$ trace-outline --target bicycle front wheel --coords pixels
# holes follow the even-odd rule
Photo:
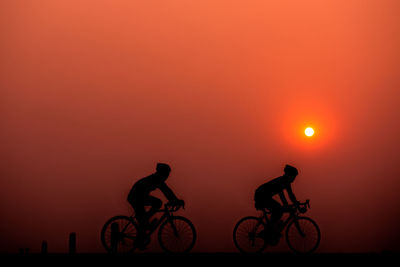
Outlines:
[[[300,253],[310,253],[316,250],[319,245],[321,237],[320,231],[318,225],[311,219],[307,217],[297,217],[288,224],[286,231],[286,240],[289,247],[291,249],[295,252]]]
[[[235,246],[243,253],[259,253],[263,251],[267,245],[264,239],[260,234],[265,228],[265,226],[261,219],[253,216],[249,216],[241,219],[236,225],[233,232],[233,237]]]
[[[191,221],[184,217],[179,216],[175,216],[166,220],[160,227],[158,233],[158,237],[160,245],[163,250],[167,252],[176,253],[182,253],[189,252],[193,247],[195,243],[196,239],[196,231],[194,226]]]
[[[125,253],[132,252],[135,248],[135,239],[137,235],[137,227],[135,222],[131,217],[123,216],[115,216],[108,220],[104,225],[101,232],[101,241],[104,248],[109,252],[121,253]],[[116,236],[112,238],[112,228],[116,226]]]

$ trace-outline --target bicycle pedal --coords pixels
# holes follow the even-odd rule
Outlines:
[[[277,246],[279,244],[280,238],[276,238],[276,239],[269,240],[269,244],[272,246]]]
[[[139,240],[137,240],[135,246],[139,249],[141,250],[145,250],[150,243],[150,237],[146,236],[148,237],[143,237],[143,239]]]

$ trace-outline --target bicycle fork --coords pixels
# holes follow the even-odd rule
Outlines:
[[[298,220],[296,219],[294,219],[294,223],[297,230],[301,236],[301,237],[305,237],[305,233],[303,232],[301,228]]]
[[[170,216],[169,215],[168,220],[173,230],[174,235],[176,236],[174,237],[178,237],[179,235],[178,231],[175,224],[173,222],[173,218],[174,217]]]

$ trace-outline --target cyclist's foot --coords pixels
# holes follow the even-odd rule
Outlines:
[[[138,236],[135,242],[135,246],[141,250],[145,250],[150,242],[150,237],[148,235],[140,236],[138,234]]]
[[[147,249],[148,246],[150,242],[150,240],[146,241],[148,240],[144,241],[142,241],[138,246],[138,247],[140,250],[144,250]]]
[[[270,245],[274,246],[278,245],[279,242],[282,236],[283,235],[279,232],[275,232],[269,237],[268,242]]]
[[[275,230],[280,232],[281,231],[283,230],[285,225],[283,221],[284,220],[280,220],[276,223],[275,228]]]
[[[261,230],[257,235],[257,237],[264,238],[262,239],[267,239],[269,234],[267,230],[265,229]]]
[[[279,242],[280,239],[278,238],[272,238],[269,240],[269,244],[272,246],[277,246]]]

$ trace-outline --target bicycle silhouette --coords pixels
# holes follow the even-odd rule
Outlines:
[[[317,224],[311,218],[303,216],[299,216],[300,210],[303,209],[305,213],[309,207],[310,209],[309,200],[299,204],[299,210],[293,205],[288,205],[285,213],[289,213],[288,218],[283,223],[281,227],[281,233],[286,226],[285,238],[290,249],[298,253],[310,253],[316,250],[319,245],[321,236],[319,228]],[[261,253],[269,243],[264,234],[270,222],[269,211],[263,208],[261,217],[249,216],[245,217],[238,221],[234,228],[233,235],[235,245],[242,253]]]
[[[179,210],[182,206],[173,206],[165,204],[163,209],[156,211],[163,214],[151,230],[146,232],[146,238],[148,242],[150,242],[152,233],[158,228],[158,240],[161,247],[164,251],[174,253],[189,252],[194,246],[196,239],[196,231],[192,222],[188,219],[182,216],[175,216],[174,213]],[[104,225],[101,232],[101,240],[104,247],[108,252],[123,253],[133,252],[140,247],[137,236],[140,229],[139,225],[135,216],[125,216],[121,215],[110,218]]]

